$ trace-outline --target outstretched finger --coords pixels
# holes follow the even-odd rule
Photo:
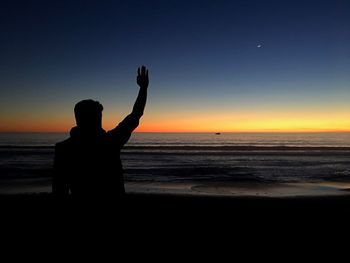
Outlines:
[[[140,67],[138,67],[138,71],[137,72],[139,77],[140,75]]]
[[[146,68],[144,67],[146,66],[142,66],[141,70],[141,74],[144,75],[145,75]]]

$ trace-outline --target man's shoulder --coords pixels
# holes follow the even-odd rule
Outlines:
[[[62,149],[70,147],[72,144],[72,138],[68,138],[64,140],[55,144],[56,151],[58,149]]]

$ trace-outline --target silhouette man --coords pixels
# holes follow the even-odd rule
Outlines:
[[[132,111],[128,116],[113,129],[107,132],[102,127],[102,115],[103,107],[98,101],[90,100],[82,100],[75,105],[74,111],[77,126],[73,127],[70,132],[70,138],[56,144],[55,148],[54,171],[52,190],[55,196],[89,197],[100,198],[121,196],[125,194],[123,172],[120,156],[120,151],[130,138],[131,134],[138,125],[146,104],[148,83],[149,85],[148,71],[145,66],[138,68],[137,83],[140,88],[137,98]]]

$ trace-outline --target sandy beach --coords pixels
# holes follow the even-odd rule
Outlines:
[[[231,183],[227,182],[193,183],[170,183],[138,182],[126,183],[126,191],[131,194],[160,194],[194,196],[221,197],[255,197],[278,198],[308,197],[337,196],[350,196],[350,183],[338,182],[296,183],[263,183],[241,182]]]
[[[148,210],[155,212],[159,209],[173,213],[189,212],[191,215],[195,211],[205,213],[212,210],[226,214],[233,211],[249,211],[249,213],[268,212],[284,211],[288,213],[299,212],[307,213],[333,210],[339,212],[350,211],[350,183],[323,182],[315,183],[257,183],[245,182],[229,183],[225,182],[195,183],[188,182],[184,183],[134,182],[128,182],[126,186],[126,197],[120,202],[114,201],[102,203],[97,199],[95,203],[102,207],[106,205],[109,209],[113,207],[123,207],[123,209],[135,208],[133,212]],[[21,180],[21,185],[14,185],[15,189],[7,188],[1,189],[0,202],[3,206],[23,208],[27,208],[26,205],[44,206],[49,210],[52,203],[53,207],[59,203],[53,197],[50,191],[50,186],[47,181],[41,185],[36,182],[25,186]],[[67,206],[75,202],[71,198],[63,201]]]
[[[212,182],[125,182],[126,193],[129,195],[157,195],[197,197],[211,197],[234,198],[256,197],[269,198],[288,198],[331,197],[350,196],[350,182],[311,182],[279,183],[273,182],[269,183],[265,182],[247,182],[243,181],[237,182],[228,182],[222,181]],[[51,194],[51,179],[45,178],[34,178],[25,180],[11,180],[0,185],[0,195],[10,195]]]
[[[235,242],[242,245],[240,239],[244,239],[250,247],[253,242],[258,248],[272,238],[274,243],[278,244],[280,240],[300,240],[303,236],[303,242],[307,242],[307,236],[315,239],[319,236],[333,236],[346,230],[350,221],[350,194],[348,185],[340,184],[263,184],[239,183],[230,185],[217,183],[212,185],[187,183],[175,184],[168,184],[136,182],[126,184],[127,194],[123,200],[109,200],[91,199],[83,201],[71,199],[58,200],[54,198],[50,192],[5,194],[0,194],[1,217],[0,222],[11,230],[35,231],[54,232],[58,235],[76,233],[108,233],[114,237],[126,237],[134,243],[135,239],[143,238],[144,242],[153,237],[169,239],[199,240],[204,243],[207,238],[212,242],[218,239],[223,240],[227,243],[231,239]]]

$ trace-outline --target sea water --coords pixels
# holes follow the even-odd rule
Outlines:
[[[260,182],[308,182],[331,181],[350,181],[350,133],[223,133],[219,134],[211,133],[134,133],[129,142],[122,151],[122,159],[125,172],[125,180],[131,182],[135,181],[154,182],[176,182],[191,181],[224,182],[253,181]],[[0,192],[13,182],[30,181],[33,186],[38,183],[47,185],[51,183],[52,169],[54,150],[54,144],[68,137],[67,133],[0,133]]]

